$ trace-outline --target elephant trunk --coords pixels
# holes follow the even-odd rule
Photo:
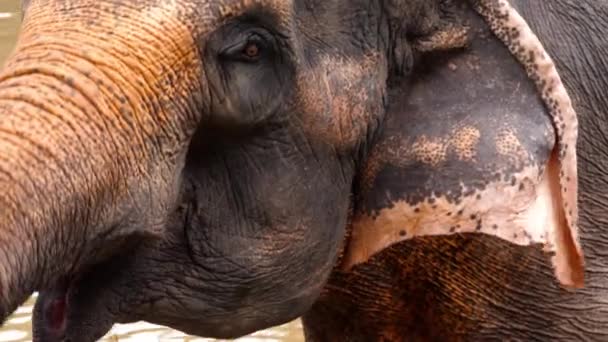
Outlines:
[[[198,123],[200,96],[200,64],[190,32],[172,17],[175,8],[125,8],[118,16],[113,8],[90,7],[76,11],[66,8],[64,1],[45,5],[32,4],[28,9],[16,49],[0,74],[0,259],[0,323],[34,291],[46,288],[65,278],[74,277],[84,266],[98,262],[116,252],[116,248],[133,236],[156,235],[162,232],[164,221],[178,195],[179,175],[189,140]],[[166,32],[162,35],[150,36],[150,32]]]
[[[53,76],[42,72],[34,73],[30,71],[4,79],[0,84],[0,183],[1,192],[0,205],[0,318],[4,318],[33,291],[55,280],[53,275],[65,274],[74,267],[81,251],[80,245],[86,240],[86,229],[94,214],[90,209],[98,199],[83,196],[88,186],[93,186],[95,182],[83,177],[74,177],[82,170],[91,168],[92,160],[76,160],[69,149],[87,150],[88,144],[82,144],[83,136],[75,132],[72,126],[78,124],[76,118],[84,117],[83,112],[68,104],[67,96],[61,96],[57,90],[68,86]],[[90,159],[97,158],[96,151],[88,150]],[[62,230],[71,229],[70,234]],[[104,193],[94,194],[103,197]],[[93,177],[100,176],[88,173]],[[77,206],[79,200],[82,204]]]
[[[100,119],[104,114],[93,104],[83,103],[95,98],[82,92],[65,77],[40,63],[24,61],[22,65],[11,65],[11,76],[5,76],[0,83],[0,186],[2,193],[0,201],[0,320],[10,313],[34,291],[50,285],[60,277],[74,272],[84,263],[102,256],[91,255],[100,249],[89,250],[100,238],[111,239],[119,221],[127,217],[133,209],[122,200],[133,191],[133,151],[125,149],[125,144],[119,140],[117,133],[105,128],[108,123]],[[24,58],[24,54],[18,53],[15,58]],[[124,236],[127,232],[121,230],[120,235]],[[26,56],[34,52],[26,51]]]

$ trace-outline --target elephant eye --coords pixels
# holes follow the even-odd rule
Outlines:
[[[253,61],[259,59],[262,53],[263,48],[258,38],[253,39],[253,37],[251,37],[248,41],[244,48],[242,52],[245,58],[249,59]]]
[[[264,58],[269,57],[273,52],[272,37],[268,34],[255,32],[251,32],[241,41],[225,50],[222,54],[225,58],[235,61],[253,63],[257,62]]]

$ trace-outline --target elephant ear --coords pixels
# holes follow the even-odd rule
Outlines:
[[[408,81],[391,91],[385,131],[371,152],[360,176],[360,184],[349,244],[343,262],[344,269],[348,269],[395,243],[419,236],[473,233],[489,234],[519,245],[544,244],[546,250],[554,255],[552,259],[557,279],[566,287],[583,287],[584,260],[577,234],[577,172],[576,157],[577,119],[570,100],[552,61],[523,19],[504,1],[473,1],[474,7],[500,40],[495,39],[479,16],[467,11],[475,36],[467,50],[428,56]]]

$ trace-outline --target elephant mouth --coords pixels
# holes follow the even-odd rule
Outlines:
[[[67,320],[69,304],[68,295],[71,289],[72,280],[68,278],[63,278],[49,291],[45,291],[45,296],[44,296],[40,314],[42,314],[45,323],[44,328],[46,336],[52,336],[52,340],[61,340],[65,334],[67,327]]]
[[[112,249],[99,251],[85,264],[69,273],[58,278],[55,282],[39,290],[39,294],[35,306],[33,319],[34,341],[74,341],[71,331],[82,323],[83,314],[92,314],[99,325],[94,333],[105,334],[107,320],[103,319],[103,313],[91,308],[100,296],[96,291],[100,282],[108,280],[117,273],[106,274],[103,269],[116,269],[116,263],[123,263],[125,256],[138,246],[142,237],[134,236],[114,240],[116,246]]]

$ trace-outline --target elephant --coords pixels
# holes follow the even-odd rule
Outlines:
[[[582,288],[585,260],[578,236],[577,115],[551,57],[525,21],[505,0],[460,1],[424,0],[25,0],[23,24],[17,47],[0,74],[0,185],[3,190],[0,207],[0,321],[4,319],[35,290],[40,292],[34,311],[34,341],[95,341],[115,324],[146,320],[199,336],[227,338],[240,336],[303,316],[308,340],[366,340],[376,338],[399,340],[410,334],[393,327],[359,324],[365,331],[352,328],[348,320],[327,328],[321,317],[339,319],[360,295],[362,307],[380,291],[417,288],[394,272],[394,266],[376,262],[394,249],[420,243],[444,257],[460,254],[449,251],[461,240],[492,241],[494,251],[537,257],[542,243],[553,258],[539,257],[537,264],[552,270],[551,278],[542,278],[543,287]],[[450,216],[468,215],[472,224],[413,227],[377,226],[375,220],[386,220],[386,215],[373,210],[391,207],[399,196],[409,197],[402,208],[434,218],[440,210],[455,210]],[[423,139],[442,134],[464,111],[471,112],[449,150]],[[472,280],[494,269],[498,263],[473,264],[464,253],[458,262]],[[388,319],[408,317],[399,312],[400,292],[383,312],[371,306],[367,312]],[[458,75],[467,85],[454,95],[441,88]],[[487,84],[476,84],[463,60],[484,71],[476,76],[491,78]],[[406,261],[421,254],[406,248],[395,262],[408,270]],[[395,140],[400,143],[387,175],[381,172]],[[398,149],[408,150],[423,163],[412,166],[408,159]],[[454,271],[456,266],[448,264],[436,265],[437,273]],[[433,92],[443,92],[448,101],[435,103]],[[498,188],[512,191],[490,203]],[[440,73],[424,79],[422,66]],[[536,278],[547,274],[546,269],[534,266]],[[367,290],[344,299],[344,291]],[[503,259],[520,268],[520,258]],[[469,29],[462,17],[469,17],[474,24]],[[389,279],[400,280],[399,287],[392,288]],[[471,53],[486,56],[483,60],[469,58]],[[501,108],[492,115],[486,113],[491,107]],[[447,160],[453,169],[438,167]],[[413,206],[423,200],[430,208]],[[371,288],[365,277],[376,277]],[[526,205],[508,211],[521,200]],[[418,98],[409,106],[409,93]],[[511,128],[501,135],[493,129]]]

